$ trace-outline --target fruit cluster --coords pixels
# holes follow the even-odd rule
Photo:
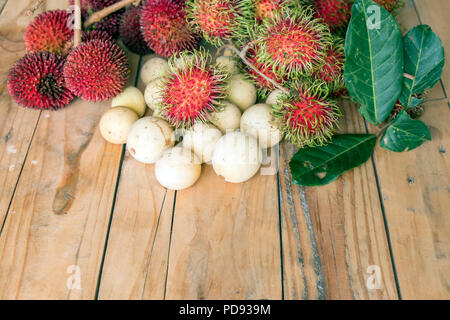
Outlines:
[[[328,143],[336,129],[341,115],[336,98],[346,93],[343,75],[345,57],[343,36],[351,16],[351,0],[157,0],[127,1],[129,5],[88,23],[91,16],[103,12],[120,0],[81,0],[81,14],[84,25],[80,44],[75,46],[71,14],[61,10],[44,12],[35,18],[25,31],[26,55],[11,68],[7,89],[16,102],[25,107],[41,109],[61,109],[77,96],[88,101],[103,101],[113,99],[112,108],[103,116],[100,126],[103,137],[113,143],[126,144],[131,155],[145,163],[164,162],[156,167],[156,175],[164,186],[177,189],[186,187],[199,177],[197,163],[212,161],[216,172],[232,182],[244,181],[254,175],[261,165],[260,149],[273,147],[284,137],[298,147],[322,145]],[[155,52],[158,56],[148,61],[141,70],[141,77],[146,86],[145,95],[133,87],[125,88],[130,73],[126,53],[115,41],[118,36],[129,50],[141,56]],[[176,184],[157,170],[167,171],[176,157],[182,174],[188,165],[193,171],[185,176],[185,182]],[[184,136],[183,144],[192,154],[173,148],[175,129]],[[375,0],[389,10],[395,10],[399,5],[399,0]],[[154,111],[153,116],[140,119],[146,112],[147,106]]]

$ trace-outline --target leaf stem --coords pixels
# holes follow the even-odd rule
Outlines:
[[[250,42],[240,51],[236,46],[230,43],[223,46],[220,50],[227,49],[229,49],[235,52],[243,62],[246,65],[254,71],[259,75],[269,82],[275,87],[283,92],[288,94],[289,90],[280,85],[272,79],[268,77],[254,66],[252,63],[247,60],[246,56],[248,52],[248,50],[252,48],[254,44],[253,42]]]
[[[86,28],[95,23],[100,21],[100,20],[117,11],[118,11],[123,8],[130,4],[134,4],[137,5],[139,4],[141,0],[122,0],[114,4],[92,14],[84,24],[85,29]]]

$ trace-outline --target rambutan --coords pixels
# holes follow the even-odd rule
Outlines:
[[[403,2],[400,0],[374,0],[376,3],[383,7],[390,12],[392,12],[399,8],[403,5]]]
[[[35,18],[27,27],[24,36],[25,44],[27,52],[47,51],[59,54],[63,54],[68,42],[72,40],[74,33],[72,29],[70,29],[68,23],[70,15],[66,11],[60,10],[54,10],[52,11],[46,11]]]
[[[28,108],[41,109],[45,110],[50,109],[59,109],[64,107],[69,104],[74,97],[71,91],[67,89],[63,75],[64,59],[56,54],[49,52],[36,52],[27,54],[14,64],[10,70],[7,82],[8,91],[12,98],[20,105]]]
[[[110,15],[95,23],[88,28],[91,30],[95,30],[102,31],[108,33],[111,37],[115,38],[118,36],[122,18],[122,12],[118,11],[118,12],[113,13]]]
[[[341,115],[339,108],[333,100],[325,97],[322,90],[317,86],[311,86],[303,84],[294,84],[295,93],[285,95],[280,99],[278,104],[272,105],[272,112],[281,131],[286,137],[290,141],[299,148],[309,146],[311,147],[326,144],[331,138],[338,125],[338,120]]]
[[[185,50],[191,50],[195,48],[200,40],[198,35],[194,31],[192,27],[187,23],[185,10],[186,6],[185,0],[148,0],[143,3],[140,22],[142,35],[148,46],[156,53],[165,57],[169,57]]]
[[[334,37],[333,42],[326,50],[326,55],[324,58],[324,62],[322,66],[312,73],[312,78],[316,80],[324,83],[326,87],[328,92],[333,94],[339,92],[345,88],[345,84],[343,76],[345,60],[344,44],[344,40],[338,37]]]
[[[122,15],[126,10],[122,9],[111,14],[99,21],[89,26],[88,30],[95,30],[102,31],[108,33],[111,37],[116,38],[119,32]],[[81,0],[81,9],[82,17],[83,21],[89,18],[90,15],[94,13],[107,7],[112,5],[121,0]],[[74,4],[74,0],[69,0],[72,5]]]
[[[114,40],[112,36],[107,33],[103,31],[95,30],[90,30],[82,33],[82,42],[87,42],[95,40],[109,41],[113,41]]]
[[[167,77],[160,83],[160,91],[162,95],[162,101],[160,107],[161,112],[174,127],[186,129],[190,127],[197,121],[206,122],[208,114],[219,110],[222,105],[222,100],[226,97],[229,78],[230,76],[221,68],[207,63],[210,58],[208,54],[203,50],[190,53],[184,52],[177,58],[173,57],[169,62],[170,67],[170,71]]]
[[[302,9],[291,9],[278,12],[265,24],[260,26],[258,30],[257,41],[259,47],[257,59],[262,62],[267,66],[271,66],[275,72],[282,76],[286,74],[293,78],[300,74],[308,75],[323,64],[326,54],[326,48],[331,44],[332,40],[331,34],[327,25],[320,20],[313,17],[313,10],[309,7]]]
[[[351,10],[352,6],[349,0],[314,0],[314,6],[316,10],[315,15],[316,18],[320,18],[329,26],[331,31],[340,35],[344,35],[345,33],[351,18]]]
[[[257,60],[257,54],[258,48],[256,47],[248,50],[246,58],[251,64],[268,78],[281,85],[287,80],[287,76],[281,76],[274,72],[273,68],[277,66],[265,65]],[[259,90],[259,94],[261,99],[265,99],[271,91],[275,90],[275,85],[262,76],[251,68],[245,66],[245,71],[254,82]]]
[[[140,25],[141,10],[142,6],[130,6],[124,14],[123,13],[120,29],[120,36],[123,42],[128,49],[135,53],[139,55],[145,55],[151,53],[151,51],[144,39],[141,32]]]
[[[242,0],[242,5],[240,6],[246,10],[250,10],[251,14],[256,20],[259,23],[268,18],[272,18],[274,14],[282,9],[290,0]]]
[[[126,53],[117,45],[109,41],[95,40],[81,44],[77,47],[68,55],[64,70],[64,75],[66,82],[68,88],[76,95],[87,101],[103,101],[113,98],[121,92],[127,83],[129,74],[129,67]]]
[[[189,21],[198,32],[202,34],[203,38],[210,43],[216,46],[223,45],[224,41],[231,40],[236,34],[239,28],[239,24],[240,8],[236,0],[193,0],[188,2],[187,13]]]

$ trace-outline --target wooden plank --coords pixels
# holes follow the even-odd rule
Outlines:
[[[397,295],[389,251],[377,189],[373,166],[370,161],[361,167],[346,173],[336,181],[326,186],[310,188],[304,188],[293,185],[288,167],[288,163],[294,152],[293,148],[285,142],[281,147],[280,164],[280,174],[282,221],[282,233],[285,298],[293,299],[396,299]],[[341,127],[341,132],[365,133],[364,121],[358,112],[356,105],[346,102],[343,109],[344,115]],[[371,289],[366,284],[371,274],[367,271],[370,266],[378,266],[381,273],[382,286],[378,289]]]
[[[30,148],[28,160],[25,164],[0,240],[0,299],[91,299],[95,297],[98,279],[111,213],[119,167],[121,162],[122,146],[117,146],[106,143],[101,136],[97,126],[102,113],[109,107],[109,103],[90,103],[77,100],[64,110],[57,112],[43,112]],[[131,56],[131,65],[135,64],[137,56]]]
[[[450,51],[450,31],[448,19],[450,10],[450,1],[446,0],[414,0],[415,5],[419,14],[422,23],[430,25],[435,33],[441,38],[447,58]],[[442,77],[442,82],[447,96],[450,95],[450,63],[445,63],[444,70]]]
[[[154,175],[154,165],[144,165],[135,160],[127,151],[124,160],[107,249],[100,287],[99,299],[164,299],[164,294],[173,206],[175,191],[168,191],[160,186]],[[138,87],[144,92],[144,84],[140,81]],[[153,56],[145,56],[142,62],[146,61]]]
[[[224,182],[223,178],[217,176],[210,165],[204,165],[201,178],[194,187],[177,193],[170,253],[166,298],[171,299],[282,299],[280,255],[278,199],[276,176],[258,175],[243,184],[232,184]]]
[[[450,295],[449,285],[450,279],[450,228],[448,216],[450,201],[448,197],[449,163],[446,151],[449,147],[449,139],[448,124],[450,117],[448,110],[448,102],[442,100],[445,95],[439,82],[426,99],[434,102],[426,103],[426,110],[421,120],[430,126],[433,141],[427,142],[418,149],[405,153],[394,153],[378,147],[375,154],[378,177],[387,222],[390,233],[391,243],[402,299],[448,299]],[[429,23],[445,43],[450,31],[442,29],[445,24],[443,12],[448,2],[431,1],[415,1],[424,23]],[[404,9],[404,14],[400,16],[401,25],[408,29],[418,24],[419,20],[411,2],[407,2]],[[447,67],[441,80],[449,79],[449,71]],[[429,21],[423,18],[429,15]],[[372,132],[377,130],[370,126]]]
[[[23,42],[23,33],[27,25],[35,17],[27,17],[24,13],[30,6],[33,1],[29,0],[27,1],[3,1],[0,5],[1,12],[0,19],[0,55],[2,58],[2,63],[0,67],[0,184],[2,187],[0,190],[0,231],[4,221],[5,217],[25,160],[30,143],[40,115],[40,111],[21,108],[13,101],[8,92],[6,82],[11,65],[25,54],[25,46]],[[50,1],[45,5],[49,8],[54,8],[57,3],[54,1]],[[41,10],[46,9],[44,6]]]

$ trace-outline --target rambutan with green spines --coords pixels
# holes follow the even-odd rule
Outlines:
[[[7,86],[10,96],[20,105],[27,108],[46,110],[54,110],[63,108],[70,103],[74,96],[68,88],[67,89],[63,73],[64,65],[64,59],[60,56],[50,52],[36,52],[34,53],[28,53],[14,64],[10,70],[7,82]]]
[[[148,46],[143,37],[141,32],[140,25],[141,11],[142,7],[140,5],[136,6],[131,5],[127,10],[122,16],[122,20],[119,31],[120,37],[127,48],[134,53],[139,55],[143,55],[150,54],[152,51]]]
[[[279,99],[277,104],[272,105],[272,113],[277,124],[282,132],[289,141],[298,147],[312,147],[327,144],[338,127],[338,124],[341,113],[335,101],[325,95],[319,85],[312,85],[304,83],[297,83],[293,85],[291,94],[285,94]]]
[[[57,54],[64,54],[67,46],[67,43],[72,41],[74,34],[73,30],[69,26],[69,22],[70,14],[63,10],[53,10],[44,12],[36,17],[27,27],[24,36],[25,45],[28,52],[48,51]]]
[[[110,41],[93,40],[82,44],[73,49],[67,58],[64,69],[64,77],[68,88],[77,96],[88,101],[103,101],[111,99],[122,92],[127,83],[130,72],[128,61],[126,54],[119,46]]]
[[[242,10],[237,0],[192,0],[187,3],[187,9],[186,9],[188,20],[193,27],[201,34],[206,41],[218,47],[231,40],[237,35],[240,27],[239,22],[239,18],[242,14]]]
[[[265,77],[251,68],[245,65],[242,66],[243,73],[247,74],[249,79],[254,82],[258,90],[258,94],[260,99],[264,100],[272,91],[276,89],[274,82],[281,86],[288,81],[288,75],[281,76],[272,69],[277,67],[276,66],[266,65],[258,61],[257,57],[258,55],[258,48],[259,47],[255,46],[247,51],[246,57],[247,61],[263,74]],[[264,77],[270,78],[273,82],[269,81]]]
[[[344,36],[351,18],[352,5],[350,0],[315,0],[313,4],[316,11],[314,16],[323,20],[329,27],[332,32]]]
[[[149,48],[161,56],[168,57],[186,50],[193,50],[198,44],[200,38],[186,19],[186,4],[185,0],[147,0],[142,5],[141,17],[140,22],[142,35]]]
[[[315,81],[324,83],[328,93],[333,94],[339,92],[345,88],[345,84],[343,75],[344,73],[345,56],[344,47],[344,39],[339,37],[335,36],[332,43],[326,50],[326,55],[324,59],[324,63],[317,69],[312,73],[311,78]]]
[[[223,102],[227,95],[228,87],[230,76],[224,69],[214,64],[208,64],[210,58],[208,53],[203,50],[195,50],[192,52],[183,52],[176,58],[174,57],[169,60],[170,72],[160,83],[160,91],[162,95],[162,101],[158,108],[170,124],[177,128],[188,129],[196,122],[207,122],[209,113],[221,110]]]
[[[303,8],[284,8],[282,11],[278,12],[263,25],[258,27],[256,42],[260,49],[257,56],[258,62],[262,63],[271,68],[281,76],[287,75],[293,79],[301,75],[309,75],[325,63],[326,49],[332,42],[332,37],[328,26],[319,19],[313,18],[314,10],[310,7]]]

